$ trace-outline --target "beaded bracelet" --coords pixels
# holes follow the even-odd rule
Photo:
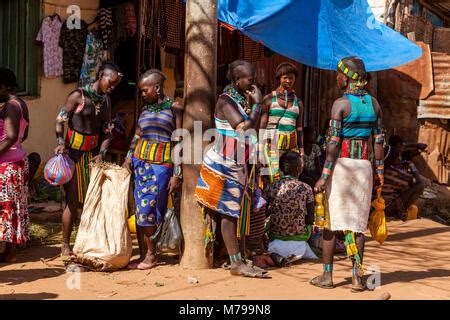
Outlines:
[[[65,141],[64,138],[61,137],[57,137],[57,141],[58,145],[65,145]]]
[[[260,104],[254,103],[256,104],[253,104],[252,108],[252,112],[255,112],[260,113],[261,104]]]
[[[133,155],[132,149],[131,151],[130,149],[127,153],[127,154],[126,158],[129,159],[131,159]]]
[[[322,174],[321,178],[325,180],[327,180],[331,174],[331,171],[333,166],[333,162],[328,160],[326,160],[324,167],[322,171]]]
[[[379,174],[383,175],[384,173],[384,160],[376,160],[375,162],[376,170],[377,174]]]

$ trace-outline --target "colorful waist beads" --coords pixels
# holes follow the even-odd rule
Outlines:
[[[66,137],[66,142],[70,148],[77,150],[86,151],[90,151],[94,149],[98,146],[98,138],[99,138],[98,134],[96,135],[85,135],[75,131],[69,128]]]
[[[170,142],[166,143],[151,143],[147,140],[143,139],[140,139],[137,144],[134,151],[134,157],[141,160],[148,161],[154,163],[172,163],[171,158],[171,153],[172,147]]]

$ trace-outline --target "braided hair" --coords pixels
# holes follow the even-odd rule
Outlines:
[[[116,72],[121,79],[123,76],[123,74],[120,69],[115,63],[108,61],[106,62],[104,62],[101,66],[98,75],[99,75],[106,70],[110,70]]]
[[[228,65],[227,78],[229,81],[234,82],[246,71],[247,67],[252,73],[256,72],[255,66],[252,64],[244,60],[236,60]]]
[[[289,152],[284,153],[280,158],[279,166],[284,175],[293,175],[298,168],[300,161],[301,163],[301,158],[299,153],[291,151],[287,151]],[[301,172],[296,173],[300,175]]]
[[[349,79],[353,80],[356,86],[360,88],[364,88],[367,84],[368,76],[363,60],[361,58],[354,56],[350,56],[352,57],[347,57],[342,59],[339,63],[338,67],[338,71],[346,75]],[[344,73],[343,70],[344,69],[349,73]],[[350,76],[351,72],[355,77]]]
[[[163,72],[157,69],[150,69],[146,71],[141,75],[139,82],[145,79],[146,79],[152,75],[156,74],[160,76],[161,80],[164,81],[167,79]]]

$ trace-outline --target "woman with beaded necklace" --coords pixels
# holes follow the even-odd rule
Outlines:
[[[111,140],[110,127],[111,108],[109,95],[121,81],[122,75],[117,65],[106,61],[102,66],[98,76],[98,80],[84,87],[77,89],[69,94],[56,119],[56,133],[58,145],[55,149],[55,153],[67,153],[76,165],[76,169],[71,180],[64,186],[66,197],[66,206],[63,212],[62,220],[63,230],[63,240],[61,252],[63,257],[68,257],[70,253],[70,239],[77,208],[82,207],[89,183],[90,171],[89,162],[94,161],[99,162],[104,159]],[[64,123],[68,125],[67,133],[64,140]],[[100,143],[99,139],[102,133],[103,138]]]
[[[332,277],[336,232],[344,232],[347,252],[352,261],[352,292],[360,292],[366,289],[362,277],[364,272],[363,263],[365,240],[364,233],[367,227],[371,205],[371,197],[373,185],[373,170],[376,174],[377,189],[383,187],[384,177],[384,154],[383,145],[384,139],[382,123],[382,111],[378,101],[367,92],[367,74],[364,63],[359,57],[348,57],[343,59],[338,63],[337,74],[337,84],[340,90],[345,90],[343,97],[337,99],[332,106],[330,126],[330,139],[327,145],[327,154],[321,177],[316,183],[314,190],[319,193],[325,190],[328,203],[329,221],[323,232],[323,274],[311,279],[310,284],[322,288],[334,288]],[[369,139],[373,140],[373,146],[375,157],[375,169],[369,159]]]
[[[302,158],[304,154],[302,129],[303,109],[303,105],[296,95],[293,89],[298,73],[297,69],[292,63],[284,62],[277,67],[275,75],[276,79],[279,83],[279,87],[264,98],[263,107],[260,124],[260,129],[264,130],[268,130],[269,137],[271,138],[266,145],[261,146],[267,159],[270,176],[270,182],[280,179],[277,151],[279,156],[288,151],[294,151],[300,153]]]
[[[166,78],[162,72],[153,68],[144,73],[139,82],[139,87],[146,103],[139,118],[134,138],[131,143],[130,148],[123,166],[129,170],[134,169],[134,176],[135,188],[134,193],[136,208],[136,222],[139,235],[142,235],[144,241],[139,241],[140,257],[128,265],[129,269],[145,270],[155,267],[157,262],[155,247],[155,242],[151,239],[157,228],[163,221],[168,202],[168,195],[179,189],[182,177],[181,172],[181,165],[174,166],[171,151],[173,146],[172,133],[177,129],[181,129],[183,112],[181,106],[165,95],[164,90],[164,82]]]
[[[262,278],[267,276],[266,272],[259,268],[246,264],[241,254],[237,237],[238,229],[238,219],[244,220],[245,210],[245,198],[250,194],[251,174],[248,174],[250,151],[248,137],[248,130],[256,129],[260,116],[262,97],[260,90],[254,85],[256,71],[254,65],[242,60],[237,60],[229,65],[228,78],[231,82],[224,90],[217,101],[214,115],[216,127],[216,134],[214,146],[208,150],[204,157],[195,193],[195,197],[202,207],[206,219],[213,219],[220,216],[221,220],[221,232],[231,262],[230,271],[232,275]],[[210,245],[213,241],[209,241],[215,236],[208,227],[206,243]]]

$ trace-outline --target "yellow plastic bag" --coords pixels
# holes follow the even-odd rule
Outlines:
[[[373,238],[381,244],[386,240],[388,234],[385,216],[384,210],[385,208],[385,202],[381,195],[381,187],[377,191],[377,198],[372,202],[372,206],[375,210],[371,214],[369,221],[369,229],[371,234]]]
[[[135,235],[136,231],[136,216],[134,213],[133,215],[129,217],[127,221],[128,223],[128,227],[130,231],[130,233],[134,233]]]

